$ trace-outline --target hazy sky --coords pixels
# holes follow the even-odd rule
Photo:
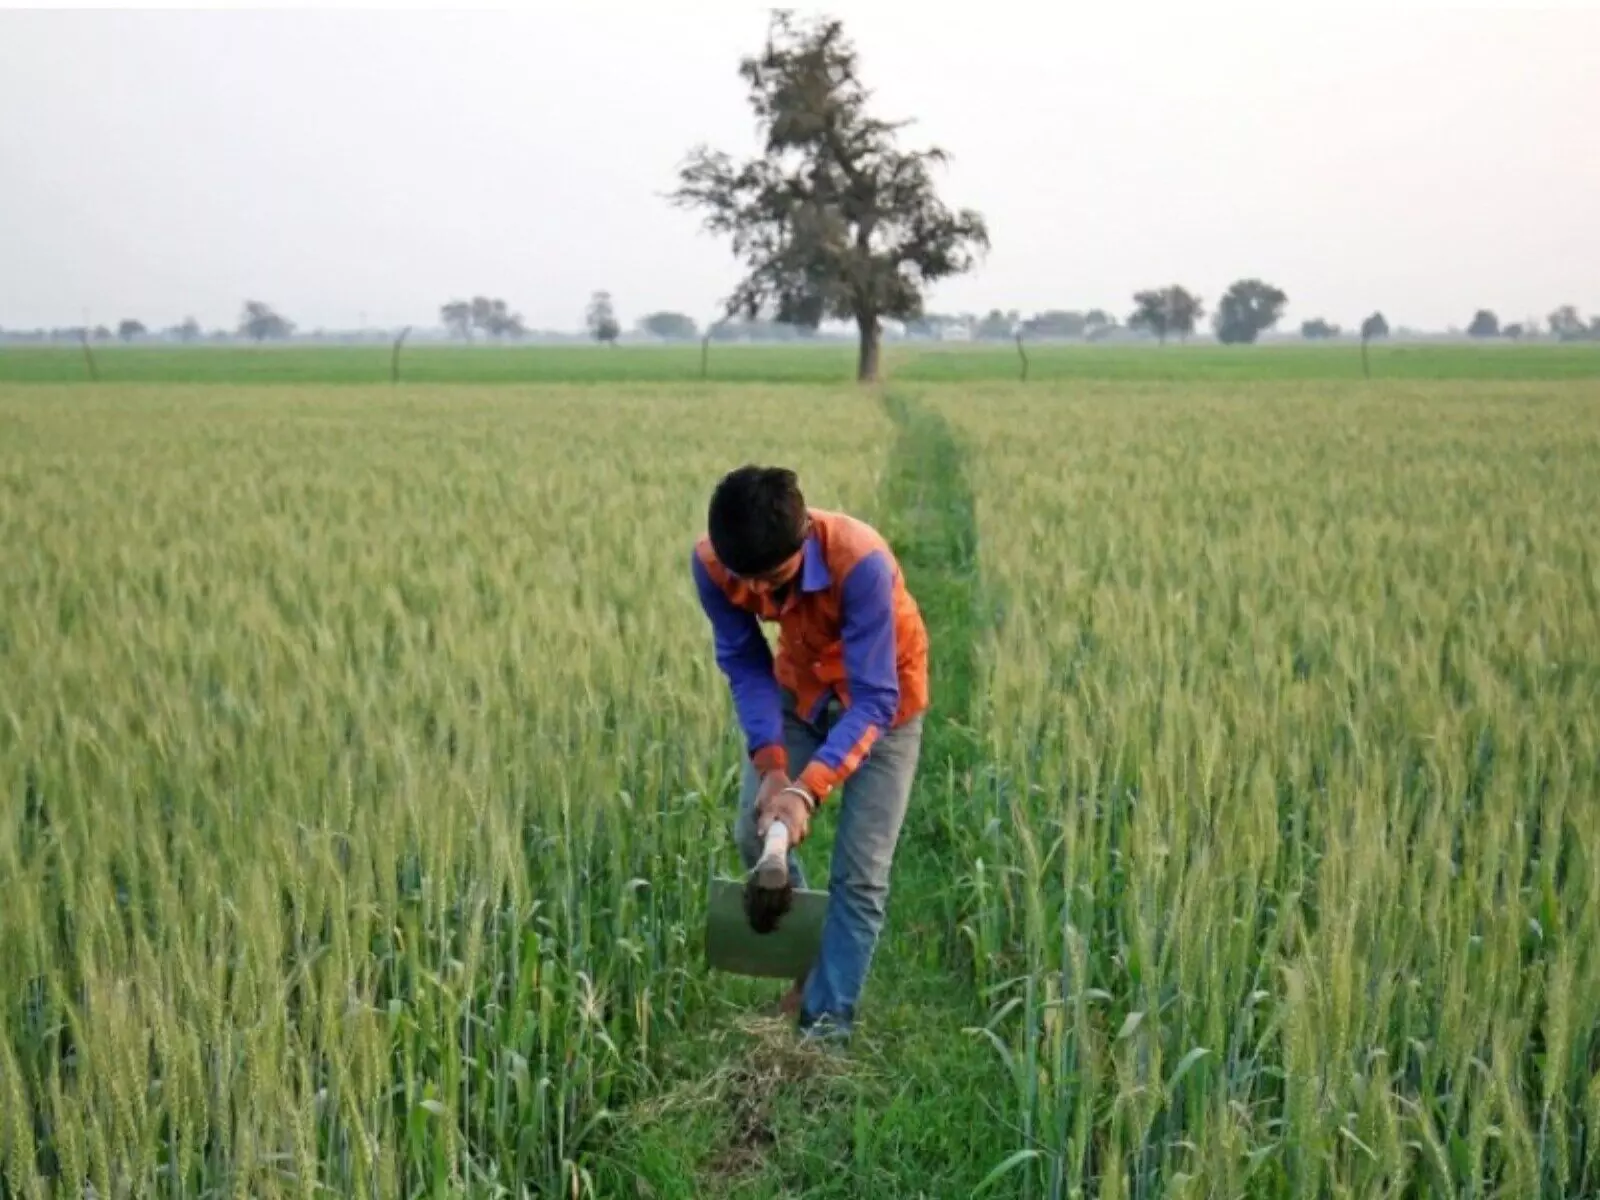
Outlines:
[[[583,3],[494,12],[0,12],[0,328],[139,319],[159,328],[192,313],[206,326],[233,326],[244,298],[266,299],[304,328],[436,323],[441,302],[478,293],[503,296],[536,328],[577,329],[590,291],[609,288],[625,325],[659,307],[707,318],[736,276],[731,251],[662,199],[684,154],[699,140],[741,152],[755,143],[736,60],[762,42],[766,7],[722,2]],[[1290,293],[1286,326],[1318,314],[1351,326],[1377,306],[1397,325],[1464,326],[1478,305],[1511,320],[1544,315],[1561,302],[1600,312],[1600,14],[1593,11],[1289,4],[1228,11],[1209,6],[1065,5],[838,3],[884,115],[917,117],[906,139],[938,142],[955,156],[941,187],[947,202],[978,207],[989,219],[994,249],[978,273],[940,286],[929,304],[940,311],[1105,306],[1125,316],[1134,289],[1178,281],[1214,300],[1233,278],[1259,274]]]

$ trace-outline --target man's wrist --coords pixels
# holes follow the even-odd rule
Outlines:
[[[793,778],[796,784],[805,788],[818,807],[831,791],[837,781],[833,772],[817,759],[813,759]]]
[[[764,779],[775,772],[787,773],[788,763],[787,748],[780,743],[774,743],[760,748],[752,757],[752,763],[760,778]]]
[[[818,802],[815,796],[802,784],[796,781],[781,789],[780,794],[788,793],[796,795],[805,803],[808,813],[815,811]]]

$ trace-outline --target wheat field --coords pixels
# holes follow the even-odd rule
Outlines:
[[[934,635],[935,714],[901,866],[943,899],[915,915],[939,934],[896,958],[898,909],[866,1005],[904,1010],[926,991],[962,989],[984,1016],[948,1038],[985,1046],[991,1082],[928,1104],[991,1122],[1008,1147],[970,1165],[991,1196],[1579,1196],[1600,1192],[1600,716],[1600,426],[1590,383],[1092,382],[893,385],[889,397],[824,385],[0,386],[0,1194],[12,1196],[607,1196],[597,1163],[630,1194],[743,1195],[954,1195],[914,1143],[880,1136],[935,1120],[908,1102],[878,1117],[805,1111],[776,1132],[766,1174],[713,1176],[664,1127],[661,1159],[618,1160],[617,1120],[667,1083],[674,1047],[722,1013],[729,983],[704,971],[698,939],[708,875],[726,864],[739,744],[686,566],[713,479],[746,459],[795,465],[812,501],[877,521],[901,553]],[[843,1120],[857,1150],[836,1169],[783,1176],[782,1150]]]
[[[809,398],[826,420],[786,435],[780,401],[757,391],[708,400],[663,389],[623,397],[469,389],[398,404],[385,392],[127,390],[87,399],[68,393],[5,393],[0,769],[3,782],[0,1083],[5,1175],[13,1196],[39,1195],[39,1177],[91,1181],[96,1195],[402,1195],[433,1187],[570,1186],[590,1121],[641,1083],[650,1053],[696,986],[698,918],[711,858],[727,841],[722,802],[735,755],[687,564],[713,474],[741,455],[782,455],[805,470],[820,498],[854,504],[873,488],[872,442],[887,422],[846,395]]]
[[[1600,1187],[1600,873],[1592,843],[1600,818],[1600,439],[1593,389],[1531,384],[1413,387],[1403,392],[1257,385],[1227,391],[1101,388],[1067,398],[1009,390],[940,404],[972,449],[979,560],[992,627],[982,661],[983,808],[949,822],[968,868],[965,928],[978,981],[1007,1012],[1001,1026],[1039,1194],[1123,1196],[1596,1195]]]

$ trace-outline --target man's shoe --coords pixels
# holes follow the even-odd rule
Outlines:
[[[836,1022],[825,1015],[799,1028],[799,1040],[801,1045],[816,1047],[828,1052],[843,1052],[850,1043],[853,1031],[850,1026]]]

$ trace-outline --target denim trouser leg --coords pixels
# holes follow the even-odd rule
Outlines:
[[[819,955],[806,980],[800,1011],[800,1026],[849,1032],[885,918],[892,862],[919,759],[923,720],[920,716],[883,735],[853,774],[813,817],[813,828],[834,808],[837,822],[829,883],[829,900]],[[755,833],[759,777],[747,760],[744,767],[734,835],[746,870],[752,869],[761,855],[761,840]],[[797,775],[821,745],[827,731],[808,724],[785,707],[784,736],[791,772]],[[809,886],[794,851],[789,854],[790,875],[796,887]]]
[[[918,717],[881,737],[857,770],[845,782],[833,803],[838,804],[837,827],[829,883],[829,904],[822,935],[820,955],[807,980],[801,1001],[800,1026],[821,1033],[824,1028],[849,1033],[885,918],[892,862],[905,815],[920,752],[922,720]]]

